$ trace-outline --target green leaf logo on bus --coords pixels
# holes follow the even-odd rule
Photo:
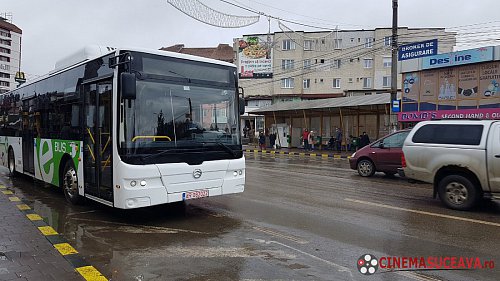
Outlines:
[[[81,141],[42,139],[35,139],[35,155],[34,159],[35,169],[35,177],[41,180],[55,185],[59,185],[59,176],[60,172],[59,170],[61,162],[64,154],[68,154],[72,159],[76,169],[78,169],[80,153]]]

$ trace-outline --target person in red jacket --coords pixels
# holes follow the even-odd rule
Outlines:
[[[304,130],[304,131],[302,135],[302,138],[304,146],[304,150],[309,150],[309,142],[308,140],[309,136],[309,132],[307,128],[305,129]]]

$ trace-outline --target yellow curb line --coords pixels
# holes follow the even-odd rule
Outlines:
[[[88,281],[105,281],[109,280],[107,279],[96,269],[92,266],[86,266],[82,267],[76,268],[76,271],[81,274],[83,278]]]
[[[31,220],[31,221],[35,221],[42,220],[42,217],[37,214],[27,214],[27,216],[26,214],[27,218]]]
[[[12,202],[20,202],[21,201],[20,198],[19,198],[15,196],[11,197],[9,197],[9,200]]]
[[[59,251],[61,255],[65,256],[66,255],[74,254],[78,253],[70,244],[66,243],[60,243],[58,244],[54,244],[53,246]]]
[[[58,233],[50,226],[41,226],[43,227],[38,227],[38,228],[42,234],[46,236],[53,235],[57,235]]]

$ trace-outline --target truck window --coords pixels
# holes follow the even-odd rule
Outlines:
[[[414,135],[412,139],[413,143],[423,143],[444,144],[467,145],[479,145],[480,143],[483,130],[483,125],[459,125],[429,124],[421,127]]]

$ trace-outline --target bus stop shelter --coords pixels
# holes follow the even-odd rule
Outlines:
[[[338,128],[342,131],[342,141],[343,147],[350,141],[349,136],[358,136],[365,132],[368,134],[371,140],[376,139],[390,132],[390,93],[382,93],[380,94],[335,98],[299,101],[279,103],[252,111],[252,114],[264,115],[266,132],[258,132],[268,134],[274,133],[278,135],[276,141],[280,147],[300,147],[302,144],[301,138],[302,132],[306,129],[313,131],[315,136],[320,136],[322,145],[326,144],[331,136],[335,137],[335,129]]]

